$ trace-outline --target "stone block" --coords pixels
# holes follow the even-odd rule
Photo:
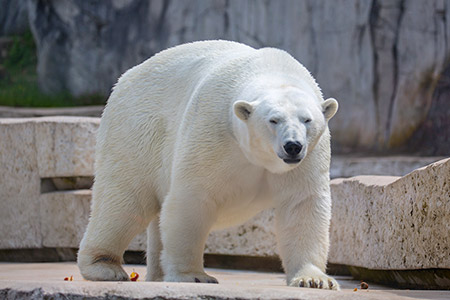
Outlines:
[[[40,178],[55,177],[92,176],[94,173],[94,163],[96,132],[100,122],[100,118],[80,117],[46,117],[39,118],[35,128],[37,156],[38,160],[39,174]]]
[[[66,248],[78,248],[80,242],[88,222],[90,214],[90,210],[91,190],[76,190],[74,191],[52,192],[42,194],[39,199],[40,203],[40,215],[42,222],[42,231],[43,247]]]
[[[42,226],[46,226],[47,220],[42,220],[39,212],[43,210],[40,200],[42,179],[46,177],[57,177],[93,176],[95,133],[99,123],[99,118],[59,117],[48,117],[44,118],[8,119],[0,119],[0,216],[0,249],[29,248],[39,248],[43,246],[42,233]],[[55,211],[53,218],[66,217],[72,212],[58,205],[59,211]]]
[[[41,194],[40,199],[40,215],[42,222],[42,242],[44,247],[52,248],[78,248],[89,220],[90,212],[90,206],[92,195],[91,190],[74,190],[72,191],[60,191]],[[140,251],[146,250],[146,233],[144,232],[134,238],[127,250]]]
[[[30,122],[24,122],[13,119],[0,119],[0,249],[6,249],[36,247],[42,247],[41,234],[39,214],[35,213],[39,211],[39,199],[40,179],[37,170],[38,163],[35,153],[35,141],[34,128]]]
[[[268,210],[262,212],[242,225],[222,230],[211,232],[206,243],[205,253],[212,254],[238,255],[253,256],[260,256],[264,257],[277,255],[276,245],[276,241],[273,210]]]
[[[450,222],[450,157],[412,172],[404,177],[366,176],[359,176],[347,179],[334,179],[331,183],[333,206],[330,238],[332,243],[328,262],[371,269],[388,270],[396,270],[442,268],[450,268]]]

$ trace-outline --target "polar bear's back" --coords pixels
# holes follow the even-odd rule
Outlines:
[[[108,101],[107,109],[111,106],[120,106],[122,110],[126,108],[134,109],[138,106],[140,111],[158,111],[160,116],[166,116],[173,120],[173,112],[183,112],[184,108],[193,95],[196,88],[208,77],[216,76],[215,80],[222,81],[243,80],[246,74],[256,75],[258,71],[269,73],[277,69],[281,72],[304,76],[308,80],[314,81],[306,69],[287,53],[279,49],[269,48],[256,49],[240,43],[229,41],[216,40],[214,41],[202,41],[184,44],[162,51],[140,64],[132,68],[123,74],[116,85]],[[266,66],[268,70],[263,70]]]
[[[113,127],[111,122],[117,122],[117,126],[123,127],[127,120],[134,118],[133,123],[137,124],[137,117],[146,119],[145,123],[158,119],[166,125],[165,132],[172,136],[180,123],[173,121],[182,119],[187,104],[200,84],[216,69],[237,57],[251,55],[257,51],[251,47],[235,42],[216,40],[218,41],[202,41],[180,45],[160,52],[142,63],[130,69],[122,75],[115,86],[106,106],[101,122],[109,125],[100,127],[100,134],[104,127]]]
[[[123,109],[127,107],[134,107],[138,104],[141,110],[159,111],[164,114],[165,107],[170,109],[169,116],[173,118],[174,109],[183,107],[192,95],[193,91],[206,75],[221,62],[226,62],[226,56],[239,56],[239,53],[247,53],[257,51],[249,46],[234,42],[217,40],[219,41],[204,41],[185,44],[162,51],[140,64],[130,69],[122,75],[115,87],[108,102],[108,106],[118,105]],[[135,99],[140,103],[134,103]]]
[[[196,89],[205,77],[227,56],[244,56],[257,50],[239,43],[223,41],[206,41],[186,44],[165,50],[125,72],[116,84],[105,108],[97,135],[96,160],[96,181],[101,182],[104,174],[120,174],[121,181],[131,178],[127,184],[131,188],[137,189],[143,186],[151,188],[153,179],[157,179],[154,188],[161,191],[157,194],[164,195],[168,188],[169,179],[176,136],[187,105]]]

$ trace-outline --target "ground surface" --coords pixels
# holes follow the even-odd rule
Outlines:
[[[337,277],[342,289],[338,292],[289,287],[285,286],[284,275],[279,273],[269,273],[215,269],[208,269],[207,272],[219,279],[220,285],[208,284],[149,282],[140,281],[145,277],[145,267],[140,265],[127,265],[125,268],[128,273],[134,271],[141,275],[138,282],[91,282],[83,280],[75,263],[0,263],[0,299],[7,299],[450,299],[450,291],[397,290],[376,285],[369,283],[369,290],[359,290],[359,282],[353,280],[348,277]],[[64,277],[73,276],[73,281],[64,281]],[[355,286],[358,290],[354,291]]]

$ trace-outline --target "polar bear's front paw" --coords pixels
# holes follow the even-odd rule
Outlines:
[[[298,272],[294,278],[290,281],[289,286],[314,288],[336,290],[340,290],[339,285],[335,279],[327,275],[314,266],[309,266]]]
[[[317,288],[322,289],[339,290],[339,285],[336,280],[332,278],[325,275],[326,276],[308,276],[296,277],[291,281],[290,286],[301,287]]]
[[[185,282],[204,283],[213,283],[217,284],[218,280],[215,278],[206,274],[207,273],[180,273],[178,274],[166,275],[164,278],[165,281],[176,282]]]

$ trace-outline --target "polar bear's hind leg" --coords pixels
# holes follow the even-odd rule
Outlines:
[[[146,281],[163,281],[163,273],[160,260],[162,248],[161,238],[159,224],[159,216],[153,220],[148,227],[147,232],[147,251],[146,255],[147,267]]]
[[[147,207],[143,210],[141,205],[131,203],[138,201],[137,197],[130,193],[125,194],[110,186],[101,186],[101,179],[94,184],[94,189],[93,204],[89,223],[81,243],[78,255],[78,266],[83,277],[88,280],[101,281],[125,281],[130,279],[121,266],[124,252],[134,237],[145,230],[151,220],[155,217],[158,212],[156,207]],[[102,193],[103,187],[108,191],[108,193]]]

